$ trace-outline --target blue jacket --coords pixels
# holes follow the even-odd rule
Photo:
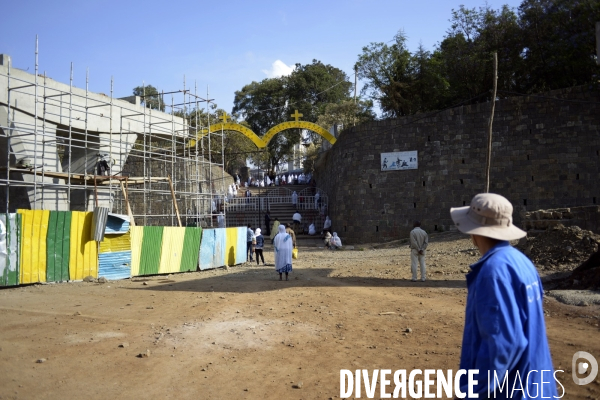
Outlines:
[[[255,235],[254,236],[254,231],[252,229],[248,228],[247,231],[247,242],[252,242],[252,240]]]
[[[553,366],[548,344],[542,305],[543,297],[543,289],[538,273],[529,259],[507,242],[501,242],[486,253],[480,260],[471,266],[472,270],[467,276],[468,292],[460,369],[479,369],[479,374],[475,376],[478,384],[473,391],[479,394],[479,398],[488,398],[488,383],[490,393],[490,398],[494,398],[494,388],[496,388],[496,399],[526,399],[558,396]],[[461,380],[461,390],[467,393],[467,380],[464,375]],[[507,370],[508,374],[508,383],[503,383]],[[504,387],[500,393],[499,385]],[[510,396],[514,385],[516,389]],[[488,370],[490,375],[490,381],[488,382]],[[495,381],[494,371],[497,377]]]
[[[264,238],[262,234],[257,236],[256,237],[256,249],[262,249],[264,245]]]

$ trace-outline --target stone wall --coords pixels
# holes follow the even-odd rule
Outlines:
[[[585,230],[589,230],[597,233],[600,232],[600,206],[588,206],[564,208],[546,210],[526,211],[521,211],[521,223],[524,229],[528,231],[539,231],[548,229],[560,224],[567,226],[577,226]]]
[[[487,128],[491,103],[482,103],[450,109],[437,113],[366,123],[343,132],[332,149],[322,155],[318,163],[316,175],[317,183],[329,196],[330,212],[334,229],[348,243],[385,241],[406,237],[411,229],[413,220],[420,220],[427,231],[455,229],[449,214],[450,207],[468,205],[472,197],[485,189],[485,170],[487,146]],[[504,99],[497,102],[493,130],[493,148],[490,191],[504,195],[513,203],[515,223],[520,224],[520,211],[592,205],[600,202],[600,93],[581,87],[576,87],[533,96]],[[418,169],[381,172],[380,153],[418,150]]]

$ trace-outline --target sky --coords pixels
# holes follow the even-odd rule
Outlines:
[[[44,1],[20,0],[7,2],[2,7],[0,53],[11,55],[13,67],[35,72],[35,37],[39,42],[38,71],[60,82],[68,83],[72,62],[74,87],[85,88],[86,70],[89,69],[89,90],[110,95],[112,76],[114,97],[130,96],[134,87],[150,84],[166,92],[184,89],[184,76],[187,88],[193,91],[196,84],[199,96],[205,97],[207,91],[218,107],[231,112],[235,91],[252,82],[290,73],[295,63],[308,64],[315,59],[342,69],[350,76],[362,48],[372,42],[389,42],[401,28],[408,37],[408,47],[412,52],[421,44],[431,51],[450,27],[451,10],[463,4],[469,8],[483,7],[486,1],[474,0],[405,0],[287,1],[181,0],[174,3],[152,0],[142,2],[122,0],[64,0]],[[505,4],[516,9],[522,0],[490,0],[486,3],[496,9]],[[171,103],[167,95],[164,102]]]

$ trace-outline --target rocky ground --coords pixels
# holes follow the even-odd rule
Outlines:
[[[464,273],[479,256],[467,237],[454,233],[433,235],[428,253],[428,282],[410,282],[409,251],[406,243],[356,246],[355,250],[337,251],[301,247],[289,282],[280,282],[273,269],[273,253],[266,250],[267,267],[246,264],[226,269],[110,282],[38,285],[0,290],[0,398],[49,399],[103,399],[107,398],[194,399],[266,398],[319,399],[337,398],[340,393],[340,369],[458,369],[466,293]],[[565,399],[600,399],[600,377],[587,386],[576,386],[571,377],[571,358],[576,351],[587,351],[600,360],[600,306],[590,303],[585,307],[560,303],[549,295],[544,299],[548,335],[555,367],[565,371],[557,375],[566,390]],[[557,274],[575,268],[579,261],[567,255],[565,261],[546,263],[540,272],[550,284]],[[530,254],[542,246],[533,244]]]

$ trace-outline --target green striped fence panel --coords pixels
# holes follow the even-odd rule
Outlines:
[[[139,275],[145,275],[158,274],[160,262],[163,231],[163,227],[157,226],[145,226],[144,229],[141,253]]]
[[[48,224],[47,243],[47,259],[46,282],[52,282],[69,281],[69,276],[70,239],[71,221],[72,214],[68,211],[51,211]]]
[[[192,271],[196,271],[198,266],[198,262],[201,238],[202,234],[202,228],[197,227],[186,227],[185,232],[183,249],[182,253],[180,270],[181,272]]]

